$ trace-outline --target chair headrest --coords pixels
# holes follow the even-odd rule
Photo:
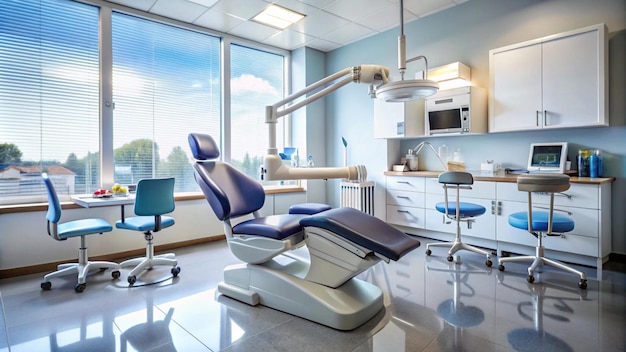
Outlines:
[[[206,134],[194,133],[190,133],[188,136],[188,140],[191,151],[194,159],[199,160],[208,160],[215,159],[219,158],[220,154],[219,148],[214,140],[210,135]]]

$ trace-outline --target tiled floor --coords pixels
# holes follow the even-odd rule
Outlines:
[[[40,291],[41,274],[0,280],[3,319],[0,323],[0,351],[332,351],[534,351],[626,351],[626,268],[623,264],[607,263],[602,273],[603,281],[598,283],[596,269],[583,268],[590,276],[588,290],[578,290],[576,277],[547,269],[537,276],[535,284],[527,284],[525,264],[509,263],[504,273],[484,267],[484,259],[472,253],[461,252],[462,264],[450,264],[445,259],[445,248],[434,249],[431,258],[424,255],[426,239],[421,239],[423,245],[400,260],[389,264],[380,263],[358,276],[381,287],[385,293],[385,308],[372,319],[353,331],[339,331],[261,306],[252,307],[216,293],[216,285],[221,280],[223,267],[237,262],[223,241],[186,248],[176,251],[182,271],[177,279],[169,279],[169,268],[161,267],[139,278],[146,280],[165,279],[158,284],[128,288],[125,279],[128,270],[123,270],[121,280],[111,280],[109,271],[90,275],[85,293],[74,293],[72,280],[54,279],[52,291]]]

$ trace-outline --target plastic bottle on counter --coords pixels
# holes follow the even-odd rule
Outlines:
[[[589,157],[589,177],[594,178],[601,177],[602,171],[602,158],[600,152],[600,150],[596,149]]]
[[[448,148],[446,144],[442,144],[438,149],[438,155],[442,162],[445,164],[448,162]]]
[[[312,155],[309,155],[307,159],[307,167],[314,167],[314,164]]]
[[[418,160],[417,155],[415,155],[413,150],[409,149],[406,155],[407,164],[409,168],[410,171],[417,171],[418,169]]]

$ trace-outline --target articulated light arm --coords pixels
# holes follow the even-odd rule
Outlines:
[[[306,168],[292,168],[283,164],[276,147],[276,124],[278,119],[307,105],[352,82],[370,84],[370,95],[373,97],[376,86],[388,83],[389,69],[383,66],[373,65],[362,65],[344,69],[310,85],[305,88],[266,108],[266,121],[269,131],[269,143],[268,154],[264,159],[264,164],[260,178],[270,180],[318,179],[341,178],[355,180],[364,180],[366,176],[366,170],[364,165],[341,167]],[[296,103],[293,101],[312,91],[317,92]],[[336,82],[318,91],[322,87],[332,82]],[[292,105],[284,106],[291,103]]]

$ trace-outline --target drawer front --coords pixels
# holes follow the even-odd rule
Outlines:
[[[424,192],[424,177],[416,177],[394,176],[386,176],[386,186],[387,190],[413,191],[414,192]]]
[[[570,207],[576,207],[594,209],[599,209],[599,194],[597,185],[577,184],[571,184],[570,189],[562,193],[555,193],[554,204]],[[527,192],[517,191],[517,183],[509,183],[497,182],[497,194],[498,200],[509,200],[521,202],[527,202]],[[541,193],[532,193],[533,204],[549,204],[549,194]]]
[[[425,223],[424,220],[424,208],[409,207],[405,207],[392,205],[387,205],[387,222],[393,224],[417,228],[424,228]]]
[[[496,182],[482,181],[477,181],[469,187],[472,189],[460,189],[460,195],[461,199],[467,197],[489,199],[496,199]],[[443,185],[439,183],[437,178],[429,178],[425,180],[426,184],[426,191],[427,193],[443,195],[444,191]],[[452,188],[448,188],[448,193],[451,195],[456,195],[456,189]]]
[[[387,190],[387,204],[402,206],[416,207],[420,208],[424,208],[424,193],[418,192],[403,191],[393,190]]]

